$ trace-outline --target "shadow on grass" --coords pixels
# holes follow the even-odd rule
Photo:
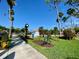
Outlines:
[[[62,37],[58,37],[61,39],[66,39],[63,35]]]
[[[4,58],[2,59],[14,59],[15,55],[15,52],[14,52],[10,54]]]
[[[79,58],[75,57],[68,57],[65,59],[79,59]]]

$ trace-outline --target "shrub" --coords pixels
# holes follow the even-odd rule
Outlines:
[[[79,27],[75,27],[74,29],[76,33],[76,35],[79,31]]]
[[[73,31],[70,30],[72,29],[65,29],[63,32],[64,38],[69,39],[67,40],[71,39],[75,36],[75,32]]]

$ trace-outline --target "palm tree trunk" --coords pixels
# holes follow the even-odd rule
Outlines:
[[[9,33],[9,38],[13,37],[12,36],[12,32],[13,26],[13,21],[10,21],[11,25]]]
[[[12,36],[13,24],[14,17],[13,16],[14,14],[13,10],[13,6],[15,6],[15,0],[7,0],[7,2],[9,6],[9,18],[11,25],[9,32],[9,38],[12,38]],[[13,13],[11,13],[12,11]]]
[[[9,38],[12,38],[12,33],[13,25],[13,21],[10,19],[12,15],[10,13],[10,8],[9,10],[9,14],[10,26],[9,34]]]

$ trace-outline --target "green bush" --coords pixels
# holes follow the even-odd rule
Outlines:
[[[70,30],[72,29],[65,29],[63,32],[64,38],[69,39],[67,40],[71,39],[75,36],[75,32],[73,31]]]
[[[75,27],[74,29],[76,33],[76,35],[79,31],[79,27]]]
[[[12,39],[10,37],[7,42],[7,47],[8,49],[11,45],[11,43]]]

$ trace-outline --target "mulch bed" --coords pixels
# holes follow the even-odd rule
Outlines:
[[[53,45],[44,41],[40,40],[36,40],[38,41],[33,41],[34,43],[39,45],[43,47],[51,48]]]

